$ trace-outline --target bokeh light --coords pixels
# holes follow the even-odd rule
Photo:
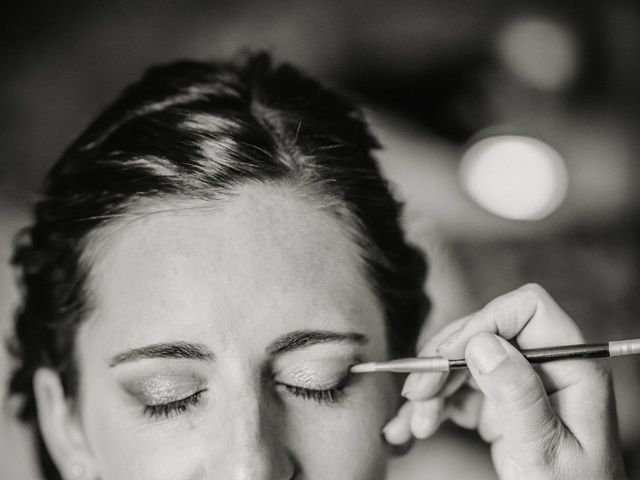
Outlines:
[[[578,42],[573,32],[564,25],[556,21],[542,17],[524,17],[507,25],[498,37],[498,52],[506,68],[515,75],[534,87],[546,90],[558,90],[570,84],[576,76],[579,64]]]
[[[538,220],[547,216],[559,207],[566,195],[568,186],[568,176],[564,161],[558,152],[546,143],[531,137],[511,135],[502,135],[485,138],[472,145],[463,156],[460,168],[461,180],[466,191],[475,202],[491,213],[508,219],[521,220]]]

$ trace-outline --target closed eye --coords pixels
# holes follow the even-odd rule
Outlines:
[[[280,383],[278,385],[283,387],[287,393],[295,397],[298,397],[307,400],[313,400],[320,404],[335,404],[342,400],[345,394],[345,387],[342,385],[326,389],[312,389],[298,386],[294,386]]]
[[[176,415],[183,414],[191,408],[199,403],[201,398],[202,393],[206,391],[206,389],[202,389],[187,397],[170,402],[154,405],[145,405],[143,414],[152,418],[169,418]]]

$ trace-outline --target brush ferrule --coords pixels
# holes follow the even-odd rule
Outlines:
[[[640,339],[631,339],[631,340],[609,341],[609,352],[610,356],[618,356],[627,355],[640,354]]]

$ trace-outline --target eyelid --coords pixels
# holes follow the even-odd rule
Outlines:
[[[173,401],[160,404],[146,405],[143,410],[143,414],[152,418],[163,417],[168,418],[185,413],[187,409],[197,405],[200,401],[200,396],[208,389],[203,389],[197,391],[190,395]]]
[[[205,379],[191,372],[176,372],[172,371],[159,373],[153,372],[148,372],[143,370],[131,375],[127,375],[119,380],[124,390],[130,395],[145,405],[158,405],[175,401],[185,398],[197,391],[206,388],[207,384]]]
[[[279,383],[289,385],[303,387],[316,390],[321,390],[335,387],[335,386],[341,382],[347,371],[329,375],[324,374],[319,376],[310,371],[297,371],[290,373],[286,372],[275,377]]]
[[[150,407],[166,405],[184,400],[197,394],[208,390],[204,388],[197,388],[186,393],[178,395],[174,397],[169,397],[163,398],[159,400],[155,399],[144,400],[143,402],[146,406]]]
[[[336,358],[305,359],[299,362],[294,362],[290,365],[282,365],[286,362],[278,362],[274,371],[274,379],[278,382],[288,385],[302,387],[315,390],[321,390],[333,388],[344,382],[350,371],[350,367],[360,361],[360,358],[350,355]]]
[[[348,367],[342,372],[330,380],[332,381],[318,382],[317,379],[312,378],[308,381],[297,381],[290,379],[279,377],[274,377],[276,385],[282,386],[288,391],[297,396],[301,396],[306,398],[313,397],[317,399],[329,393],[337,394],[342,393],[347,386],[351,385],[354,379],[354,374],[351,373]]]

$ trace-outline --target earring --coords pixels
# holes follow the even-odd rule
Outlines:
[[[76,478],[80,478],[80,477],[84,476],[85,470],[84,466],[80,463],[77,463],[72,466],[71,471],[72,476]]]

